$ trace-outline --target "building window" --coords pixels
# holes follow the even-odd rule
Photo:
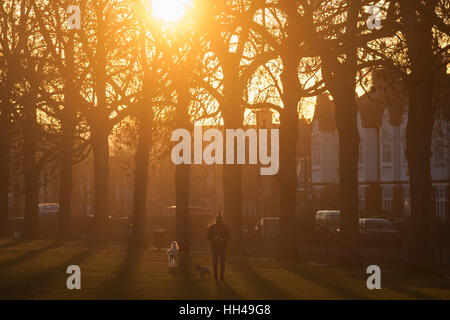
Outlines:
[[[365,200],[365,189],[363,188],[359,190],[359,212],[364,212],[365,210],[366,205]]]
[[[436,186],[435,191],[436,211],[437,216],[442,219],[445,220],[446,216],[446,212],[447,194],[447,186]]]
[[[313,145],[311,153],[312,163],[315,166],[319,166],[320,164],[320,155],[321,157],[320,150],[320,142],[319,144],[318,142]]]
[[[386,212],[392,212],[393,193],[393,188],[391,187],[387,187],[383,188],[383,211]]]
[[[359,164],[363,164],[364,160],[364,145],[362,141],[360,141],[359,146],[359,155],[358,162]]]
[[[411,209],[411,205],[410,200],[411,202],[410,191],[410,187],[407,185],[403,187],[403,198],[404,204],[403,208],[404,212],[404,215],[409,216],[410,214]]]
[[[437,145],[433,153],[434,160],[435,164],[443,164],[443,163],[445,160],[445,150],[443,146],[439,145]]]
[[[383,163],[391,163],[392,161],[392,149],[390,141],[383,141],[383,153],[382,151],[383,157]]]
[[[406,133],[406,128],[404,128],[402,132],[403,136],[402,137],[403,153],[403,164],[407,164],[407,157],[406,152],[407,148]]]

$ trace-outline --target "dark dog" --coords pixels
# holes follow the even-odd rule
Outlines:
[[[201,266],[200,264],[196,264],[194,263],[195,268],[200,274],[201,279],[206,279],[206,276],[208,276],[208,280],[210,280],[210,272],[209,267],[205,266]]]

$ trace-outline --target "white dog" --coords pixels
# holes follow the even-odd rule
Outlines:
[[[167,250],[168,258],[168,264],[169,270],[173,270],[176,269],[177,265],[178,253],[179,247],[177,241],[173,241],[170,248]]]

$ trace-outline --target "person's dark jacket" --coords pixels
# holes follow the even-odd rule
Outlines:
[[[214,224],[209,227],[207,235],[207,239],[211,241],[211,248],[214,250],[226,250],[227,246],[227,242],[231,240],[231,237],[230,232],[228,227],[222,224]]]

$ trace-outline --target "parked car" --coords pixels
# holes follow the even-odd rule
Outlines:
[[[397,245],[400,240],[400,233],[388,219],[372,218],[359,218],[359,223],[361,238],[363,245],[373,245],[377,246],[384,245]]]
[[[56,217],[59,211],[59,203],[42,203],[38,205],[40,218],[49,218]]]
[[[38,205],[39,219],[39,223],[40,233],[42,237],[55,237],[57,233],[57,219],[59,211],[59,203],[42,203]]]
[[[340,232],[340,210],[321,210],[316,212],[315,218],[314,229],[316,236],[320,239],[330,240],[332,241],[337,240],[338,236]]]

